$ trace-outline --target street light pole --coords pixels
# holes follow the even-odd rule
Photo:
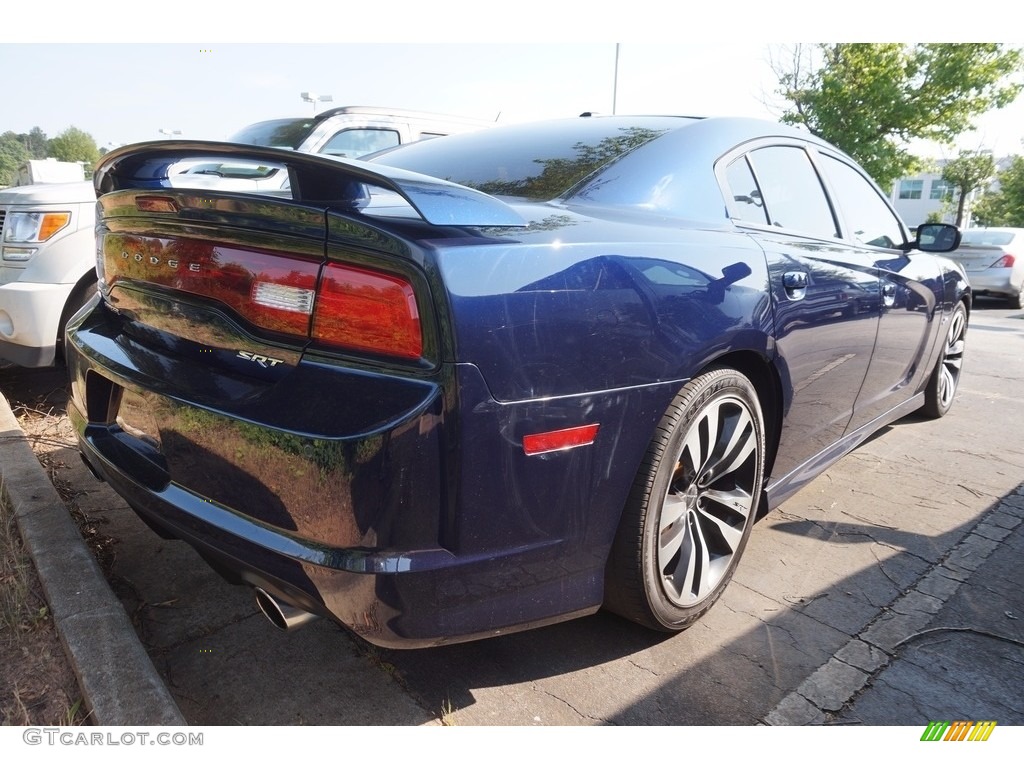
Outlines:
[[[619,62],[619,52],[620,44],[616,42],[615,53],[615,61],[613,85],[613,94],[612,115],[616,115],[617,101],[617,91]]]
[[[320,102],[324,103],[329,102],[333,102],[333,98],[330,94],[320,95],[314,92],[302,92],[300,95],[303,101],[308,102],[313,104],[313,114],[317,115],[317,103]]]

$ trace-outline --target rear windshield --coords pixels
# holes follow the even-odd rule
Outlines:
[[[1001,231],[973,230],[969,230],[962,233],[961,245],[992,245],[1001,246],[1010,244],[1014,238],[1016,233]]]
[[[685,118],[652,118],[584,118],[529,125],[515,125],[495,128],[406,145],[382,152],[363,159],[444,179],[491,194],[543,201],[557,198],[598,169],[665,132],[689,121]]]
[[[242,179],[261,179],[268,178],[276,173],[279,168],[261,165],[242,165],[222,163],[201,163],[182,170],[173,169],[170,173],[180,173],[204,175]]]
[[[317,123],[317,119],[312,117],[305,119],[282,119],[259,122],[243,128],[230,136],[229,141],[237,143],[296,150],[310,134]]]

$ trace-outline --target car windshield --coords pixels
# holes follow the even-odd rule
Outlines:
[[[994,245],[1001,246],[1010,244],[1015,236],[1013,232],[982,230],[968,230],[963,233],[961,243],[963,245]]]
[[[297,149],[310,134],[317,123],[317,118],[282,119],[265,121],[246,126],[229,137],[229,142],[285,149]]]
[[[687,118],[585,118],[530,125],[512,125],[406,145],[381,152],[363,159],[448,180],[491,194],[545,201],[557,198],[598,169],[665,132],[689,122]]]

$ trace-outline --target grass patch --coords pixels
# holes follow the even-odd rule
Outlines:
[[[30,631],[48,616],[48,610],[44,601],[33,591],[35,575],[34,568],[22,542],[15,517],[8,505],[4,488],[0,484],[0,633],[12,632],[15,636],[25,631]]]
[[[457,724],[455,718],[455,709],[450,699],[446,698],[442,703],[440,721],[443,726],[454,726]]]
[[[89,722],[74,674],[65,655],[39,584],[34,566],[22,540],[16,518],[8,502],[6,491],[0,481],[0,724],[18,726],[60,726],[83,725]]]

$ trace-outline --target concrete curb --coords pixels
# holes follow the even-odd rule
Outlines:
[[[188,725],[144,649],[121,604],[111,590],[96,561],[36,457],[14,415],[6,398],[0,393],[0,474],[5,500],[14,512],[24,541],[34,563],[61,641],[79,682],[87,709],[94,723],[102,726],[159,725],[184,727]]]

